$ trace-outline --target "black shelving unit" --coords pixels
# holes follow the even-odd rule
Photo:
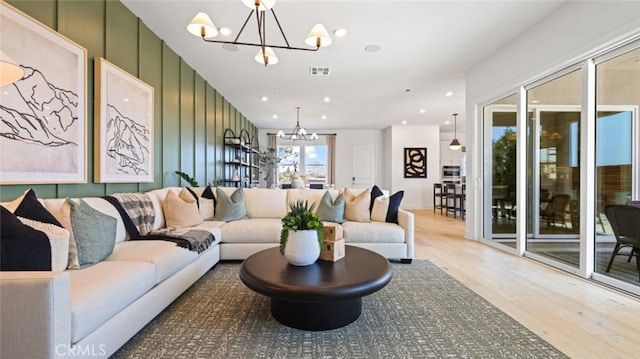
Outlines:
[[[225,174],[224,176],[225,186],[234,187],[250,187],[255,184],[259,184],[259,149],[258,142],[256,137],[250,137],[247,131],[243,128],[237,136],[233,130],[228,128],[224,133],[224,154]]]

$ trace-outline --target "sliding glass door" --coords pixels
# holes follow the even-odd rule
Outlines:
[[[594,160],[596,179],[595,209],[596,213],[595,228],[594,277],[619,287],[634,286],[640,285],[635,258],[631,257],[630,248],[623,248],[615,257],[613,252],[616,242],[611,225],[604,212],[606,205],[624,204],[634,200],[640,200],[639,184],[640,168],[638,163],[640,156],[638,108],[640,104],[640,48],[631,49],[616,52],[599,60],[596,65],[596,155]]]
[[[516,203],[516,155],[517,137],[516,133],[517,121],[517,96],[514,94],[484,107],[483,115],[483,135],[485,166],[483,170],[484,186],[483,208],[484,218],[484,237],[500,244],[516,248],[516,218],[518,213]]]
[[[516,92],[482,107],[482,237],[484,241],[572,273],[578,274],[636,294],[640,294],[639,270],[635,259],[640,253],[628,246],[615,253],[617,241],[610,219],[605,212],[606,206],[623,204],[640,206],[640,40],[580,63],[521,88]]]
[[[527,234],[526,252],[539,255],[550,260],[577,268],[580,262],[579,224],[580,220],[580,163],[579,159],[581,110],[581,69],[576,69],[527,90],[527,109],[529,113],[527,147],[527,168],[529,168],[527,182],[528,211]]]

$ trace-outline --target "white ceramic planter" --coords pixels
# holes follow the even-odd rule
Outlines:
[[[318,242],[318,234],[316,230],[308,230],[296,231],[290,230],[288,233],[288,237],[285,249],[284,254],[290,264],[298,266],[306,266],[315,263],[320,254],[320,248]]]

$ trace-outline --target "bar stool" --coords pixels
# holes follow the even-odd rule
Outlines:
[[[445,195],[443,187],[441,183],[434,183],[433,188],[433,204],[434,214],[436,211],[436,209],[440,209],[440,214],[442,215],[444,207],[446,193]]]
[[[457,189],[456,184],[452,183],[446,183],[445,186],[445,190],[446,212],[447,217],[449,213],[453,213],[455,219],[457,217],[457,213],[459,210],[458,204],[459,194],[457,193]]]

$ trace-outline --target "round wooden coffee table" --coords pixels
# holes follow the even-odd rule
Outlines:
[[[345,257],[336,262],[318,261],[312,265],[301,267],[290,265],[284,256],[280,255],[278,247],[267,249],[253,254],[243,262],[240,271],[240,278],[247,287],[271,298],[271,311],[274,318],[283,324],[294,328],[313,331],[333,329],[342,327],[354,321],[360,316],[362,308],[362,297],[377,291],[385,286],[392,279],[392,269],[388,260],[382,256],[369,250],[352,246],[345,246]]]

